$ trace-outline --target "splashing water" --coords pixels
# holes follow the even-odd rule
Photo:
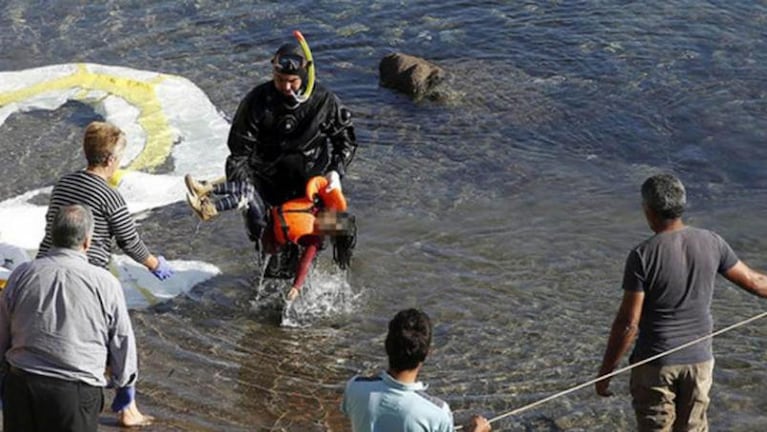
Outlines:
[[[291,285],[291,279],[268,279],[263,277],[267,263],[264,263],[255,298],[250,302],[252,311],[280,311],[280,323],[281,327],[298,328],[306,328],[320,320],[326,318],[346,314],[352,311],[360,293],[355,293],[348,279],[348,271],[339,269],[331,263],[327,263],[322,260],[316,260],[313,265],[298,298],[293,301],[287,301],[286,295]]]

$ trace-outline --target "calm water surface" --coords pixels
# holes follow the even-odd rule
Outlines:
[[[566,2],[416,1],[185,1],[49,1],[0,0],[0,70],[15,70],[60,63],[86,61],[182,75],[196,83],[230,117],[247,89],[269,77],[269,57],[295,28],[303,31],[313,48],[319,78],[354,111],[360,148],[344,186],[361,227],[358,246],[347,286],[321,262],[313,286],[344,285],[330,303],[298,328],[280,326],[279,312],[257,300],[253,255],[237,214],[200,226],[181,202],[148,212],[140,226],[149,247],[173,258],[203,260],[220,266],[224,274],[193,288],[190,294],[133,315],[141,352],[140,407],[161,419],[150,431],[348,431],[338,408],[343,382],[354,373],[372,373],[384,366],[383,340],[387,321],[400,309],[413,306],[425,309],[436,323],[433,354],[422,374],[434,394],[447,400],[461,420],[476,411],[492,417],[594,378],[619,299],[623,260],[629,248],[648,235],[638,203],[638,185],[651,173],[673,170],[688,184],[691,223],[720,231],[745,261],[767,268],[767,203],[766,3],[761,1],[578,1]],[[0,200],[49,184],[59,175],[80,167],[79,141],[83,125],[99,116],[86,106],[72,103],[56,111],[13,115],[0,130],[0,161],[4,174]],[[758,322],[715,339],[717,362],[710,414],[712,430],[754,431],[767,429],[764,324]],[[625,375],[614,379],[616,398],[599,399],[587,388],[495,424],[495,431],[615,431],[635,428]],[[426,57],[449,70],[447,102],[415,102],[378,85],[377,62],[393,50]],[[717,329],[758,314],[767,304],[721,282],[714,304]]]

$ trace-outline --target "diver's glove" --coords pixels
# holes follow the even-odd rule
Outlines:
[[[325,192],[330,192],[335,189],[341,189],[341,184],[340,177],[337,171],[333,170],[329,172],[325,176],[328,181],[328,185],[325,190]]]
[[[126,386],[128,387],[117,388],[114,398],[111,405],[111,410],[114,412],[119,412],[125,409],[134,401],[135,397],[135,386]]]
[[[163,256],[157,256],[158,264],[156,268],[150,272],[160,280],[164,280],[169,278],[173,275],[174,271]]]

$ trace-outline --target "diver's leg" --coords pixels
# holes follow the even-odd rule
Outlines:
[[[263,232],[267,224],[267,211],[266,206],[259,192],[251,183],[245,182],[241,182],[237,201],[229,201],[227,205],[233,205],[236,203],[237,208],[243,208],[246,228],[250,240],[257,243],[256,247],[260,249],[260,244]]]

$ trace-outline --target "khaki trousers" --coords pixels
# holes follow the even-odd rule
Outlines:
[[[632,404],[636,415],[639,432],[708,432],[707,411],[710,399],[708,395],[712,384],[714,360],[695,364],[658,366],[647,364],[631,369],[630,388],[633,399]]]

